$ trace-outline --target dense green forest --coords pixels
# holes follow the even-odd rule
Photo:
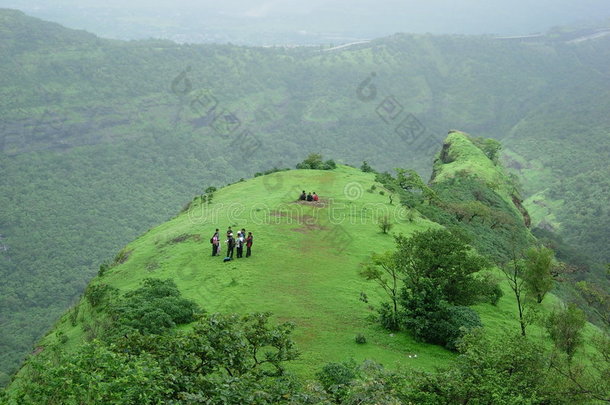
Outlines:
[[[39,337],[82,292],[103,261],[111,258],[126,242],[177,213],[184,203],[210,186],[220,186],[274,167],[292,167],[310,151],[341,157],[342,162],[356,164],[366,160],[380,171],[401,167],[415,168],[425,179],[431,174],[430,164],[450,127],[503,141],[507,163],[523,181],[523,193],[536,225],[543,220],[543,229],[553,231],[586,256],[579,279],[604,281],[603,263],[608,262],[608,152],[610,91],[610,38],[568,44],[550,35],[534,42],[502,41],[489,37],[459,36],[397,35],[333,52],[310,48],[258,48],[223,45],[179,45],[166,41],[111,41],[37,20],[14,11],[0,10],[0,325],[0,378],[4,383]]]

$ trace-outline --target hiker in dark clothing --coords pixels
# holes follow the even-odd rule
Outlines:
[[[233,237],[232,233],[230,234],[229,235],[227,241],[227,254],[226,256],[232,259],[233,257],[234,250],[235,244],[235,240]]]
[[[311,193],[311,192],[307,194],[306,199],[309,202],[313,201],[313,197]]]
[[[250,257],[251,255],[251,249],[253,242],[253,237],[252,232],[249,232],[247,237],[246,240],[246,245],[247,249],[246,253],[246,257]]]
[[[226,233],[226,234],[228,238],[230,234],[231,236],[233,232],[231,227],[229,226]]]
[[[242,258],[243,256],[243,248],[245,239],[241,232],[238,232],[236,242],[237,254],[237,258]]]
[[[246,232],[245,228],[242,228],[241,230],[241,234],[245,241],[246,236]]]
[[[299,200],[304,201],[305,201],[307,196],[305,191],[304,189],[299,197]]]
[[[219,229],[216,229],[216,230],[212,238],[211,237],[212,251],[212,256],[216,256],[220,253],[218,252],[219,248],[220,239],[219,234]]]

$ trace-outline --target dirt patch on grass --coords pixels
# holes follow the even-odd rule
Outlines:
[[[302,214],[297,212],[272,211],[271,215],[278,218],[287,218],[287,224],[295,224],[300,226],[291,230],[305,234],[320,230],[326,230],[327,228],[319,224],[317,218],[311,215],[307,214]]]
[[[312,233],[310,232],[321,230],[325,230],[329,229],[317,223],[311,224],[307,224],[307,223],[302,226],[301,227],[292,229],[294,231],[305,234]]]

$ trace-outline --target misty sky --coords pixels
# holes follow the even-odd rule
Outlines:
[[[430,0],[426,1],[396,0],[375,1],[371,0],[223,0],[177,0],[171,1],[149,0],[80,0],[55,0],[51,2],[36,0],[0,0],[0,7],[16,8],[36,17],[59,22],[72,28],[85,29],[102,36],[125,39],[155,37],[178,39],[183,38],[184,42],[217,42],[258,43],[280,41],[285,38],[287,42],[323,42],[333,38],[340,42],[355,39],[368,39],[403,32],[415,33],[520,35],[546,31],[553,26],[608,22],[610,18],[610,0],[604,0],[501,0]]]

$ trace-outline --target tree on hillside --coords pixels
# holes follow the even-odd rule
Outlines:
[[[586,354],[577,357],[569,356],[564,348],[559,348],[560,353],[554,352],[550,362],[550,369],[561,384],[557,384],[558,397],[567,398],[581,398],[581,401],[573,401],[565,403],[610,403],[610,335],[604,332],[600,332],[592,337],[589,341],[591,348],[587,350]],[[576,321],[568,330],[577,331],[583,331],[578,326],[581,322],[581,314],[574,313],[570,315],[565,313],[571,309],[566,308],[560,311],[564,314],[558,316],[566,318],[560,324],[566,325]],[[571,322],[567,318],[572,318]]]
[[[392,303],[391,314],[383,323],[388,329],[395,330],[399,329],[398,314],[398,304],[399,288],[402,283],[401,278],[403,275],[399,266],[396,260],[396,253],[392,252],[387,252],[383,254],[372,254],[371,263],[367,263],[360,272],[360,275],[368,280],[374,281],[381,286],[389,297]],[[382,317],[384,316],[382,311]]]
[[[368,173],[373,172],[375,172],[375,170],[369,165],[367,161],[363,161],[363,162],[360,168],[362,172]]]
[[[394,224],[392,222],[389,216],[387,215],[380,217],[378,221],[378,226],[383,234],[387,234],[392,228]]]
[[[322,159],[322,155],[317,153],[310,153],[307,158],[303,160],[303,162],[297,164],[296,167],[298,169],[304,169],[327,170],[331,170],[336,168],[336,163],[331,159],[324,161]]]
[[[523,276],[525,283],[526,289],[536,297],[537,303],[541,303],[545,295],[553,288],[553,279],[552,274],[554,254],[552,250],[545,247],[532,247],[525,252],[525,269]]]
[[[433,280],[435,285],[439,286],[445,299],[452,305],[469,305],[475,302],[480,294],[480,285],[474,274],[487,268],[489,264],[487,260],[473,251],[465,236],[443,229],[436,229],[423,232],[418,232],[407,238],[402,235],[396,237],[398,251],[397,260],[398,264],[403,270],[409,288],[416,288],[426,279]]]
[[[478,314],[466,306],[475,303],[482,297],[490,293],[489,282],[474,275],[487,267],[488,263],[484,258],[473,252],[464,236],[442,229],[435,229],[422,232],[418,232],[407,238],[401,235],[396,237],[397,249],[394,257],[395,265],[403,276],[404,282],[400,294],[400,323],[408,329],[416,339],[445,346],[454,351],[460,339],[467,331],[482,326]]]
[[[401,188],[406,191],[412,193],[421,193],[423,199],[430,203],[438,200],[438,197],[434,191],[427,185],[423,181],[417,172],[411,169],[396,169],[397,174],[396,181]]]
[[[525,313],[525,295],[524,297],[525,283],[524,277],[525,267],[523,261],[518,259],[515,252],[513,250],[513,259],[508,263],[501,267],[501,269],[505,276],[511,289],[515,295],[521,332],[521,336],[526,336],[526,329],[527,323],[524,315]]]
[[[586,323],[586,318],[584,312],[578,308],[575,304],[570,303],[567,307],[552,312],[548,317],[546,321],[546,328],[557,349],[563,352],[567,355],[568,361],[571,361],[576,351],[583,343],[583,329]]]

